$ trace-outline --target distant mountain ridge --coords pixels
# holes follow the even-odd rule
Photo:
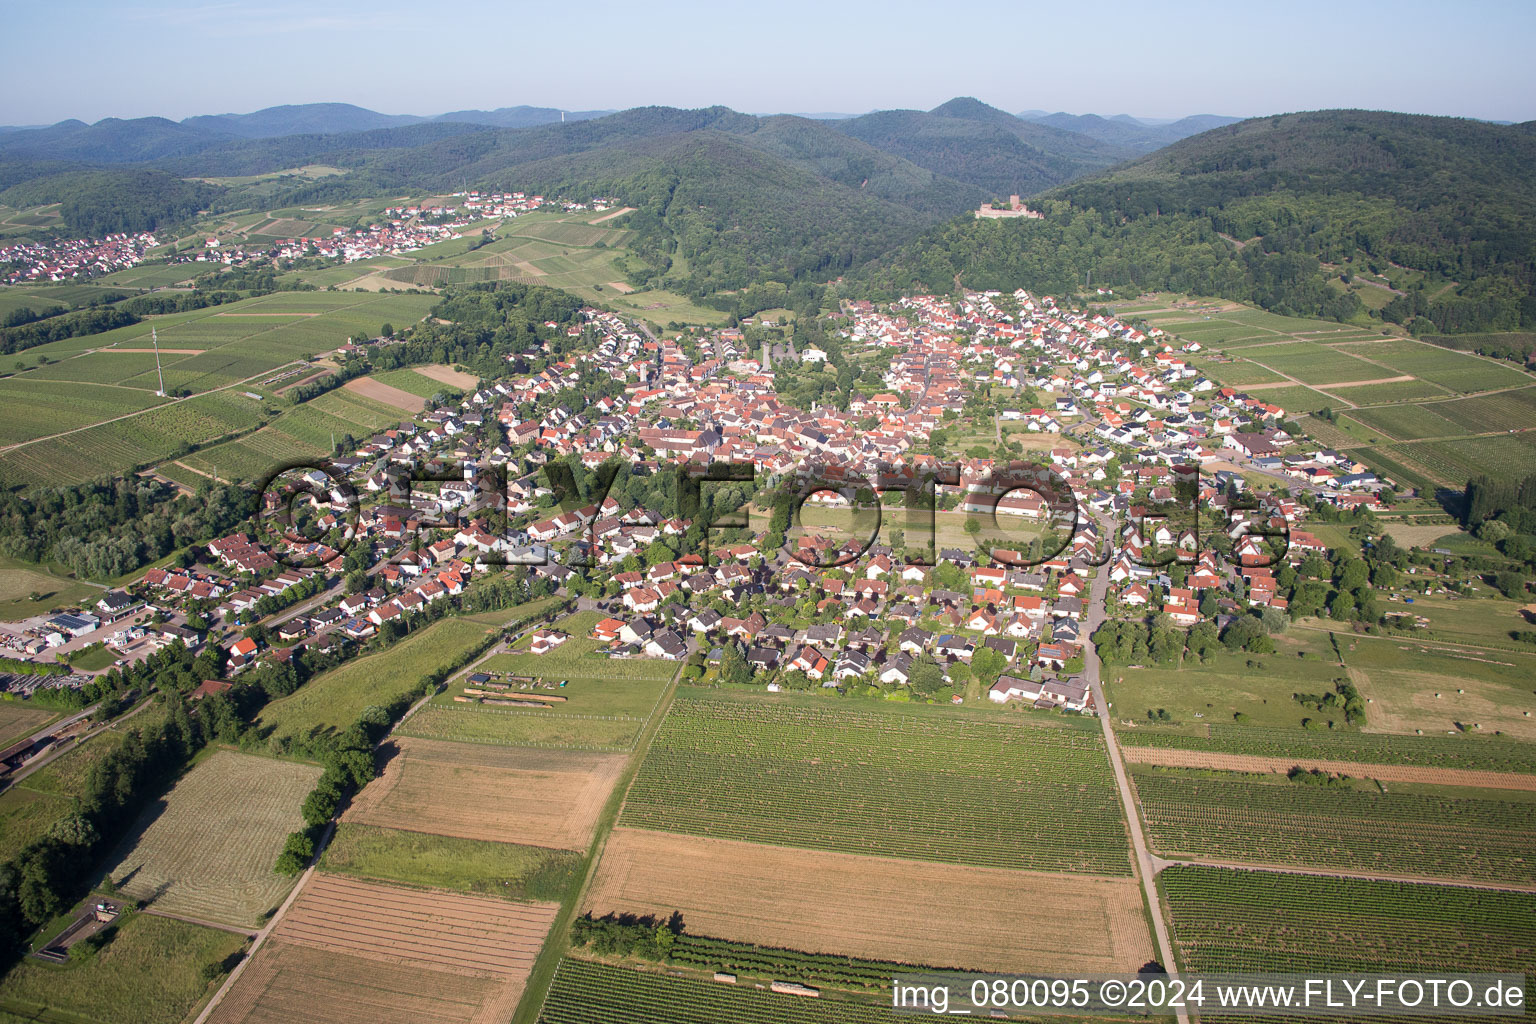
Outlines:
[[[1107,144],[1140,154],[1147,153],[1208,130],[1238,122],[1240,118],[1219,115],[1201,114],[1170,121],[1152,121],[1123,114],[1106,117],[1094,114],[1074,115],[1061,112],[1048,114],[1036,111],[1029,111],[1017,115],[1022,119],[1081,134]]]

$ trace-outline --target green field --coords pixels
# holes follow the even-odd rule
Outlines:
[[[228,925],[253,926],[280,904],[294,881],[272,870],[287,834],[304,826],[299,807],[321,773],[317,767],[221,750],[201,761],[162,798],[149,808],[120,847],[106,872],[124,895],[160,911]]]
[[[1321,867],[1369,873],[1531,884],[1536,881],[1536,795],[1515,791],[1481,791],[1481,797],[1450,790],[1443,793],[1382,791],[1372,782],[1326,786],[1302,784],[1281,777],[1137,767],[1133,775],[1152,847],[1163,856],[1303,867]]]
[[[1398,374],[1407,374],[1452,390],[1467,393],[1532,384],[1533,377],[1509,364],[1451,350],[1408,338],[1389,341],[1340,345],[1339,351],[1366,358],[1390,367]],[[1377,377],[1394,375],[1385,371],[1371,375]]]
[[[69,1024],[96,1022],[103,1024],[178,1024],[217,984],[204,977],[204,968],[222,964],[246,945],[239,935],[149,915],[137,913],[120,922],[107,945],[86,962],[54,965],[28,958],[15,965],[0,981],[0,1019]]]
[[[719,695],[683,688],[648,751],[623,809],[623,825],[772,844],[1000,867],[1122,875],[1130,873],[1125,830],[1101,735],[1089,720],[1029,717],[927,706],[891,704],[852,705],[832,699]]]
[[[367,655],[316,677],[296,692],[266,706],[255,723],[277,747],[346,729],[369,705],[384,705],[417,691],[425,677],[454,663],[487,637],[495,629],[462,618],[452,617],[437,621],[383,651]]]
[[[54,608],[94,602],[102,592],[100,588],[52,571],[48,567],[20,561],[0,554],[0,621],[13,621]],[[35,602],[30,596],[35,593],[39,596]]]
[[[0,793],[0,863],[10,859],[28,843],[45,835],[50,827],[70,810],[73,799],[84,791],[86,775],[92,765],[122,743],[126,726],[109,729],[70,750]]]
[[[737,1024],[888,1024],[913,1019],[875,1004],[778,994],[745,985],[724,985],[709,981],[675,977],[566,956],[561,962],[537,1020],[542,1024],[611,1024],[617,1020],[632,1024],[716,1024],[725,1020]]]
[[[526,652],[530,637],[521,638],[514,651],[489,656],[476,670],[492,674],[534,677],[555,687],[540,691],[569,699],[549,709],[488,706],[455,701],[467,685],[461,677],[399,727],[403,735],[481,743],[628,751],[678,668],[677,663],[652,659],[609,659],[595,651],[599,645],[587,635],[602,615],[595,612],[583,612],[558,620],[554,626],[572,638],[543,656]],[[507,695],[514,698],[519,694],[516,685]]]
[[[577,878],[583,856],[573,852],[413,832],[352,823],[340,824],[320,863],[328,871],[410,885],[495,896],[508,899],[558,902],[568,895]]]
[[[1277,970],[1338,973],[1466,971],[1531,973],[1536,965],[1536,894],[1447,887],[1427,884],[1328,878],[1211,868],[1168,867],[1158,880],[1168,899],[1177,954],[1185,969],[1198,973]]]
[[[1390,372],[1338,349],[1310,342],[1292,342],[1283,344],[1243,347],[1240,353],[1241,357],[1310,385],[1336,384],[1341,382],[1371,380],[1396,375]]]
[[[1141,728],[1121,740],[1128,746],[1191,750],[1302,760],[1322,760],[1368,764],[1394,764],[1530,774],[1536,774],[1536,746],[1507,740],[1467,736],[1414,736],[1280,729],[1219,723],[1208,726],[1209,735],[1196,735]]]
[[[42,728],[60,717],[59,713],[45,708],[35,707],[13,700],[2,700],[0,704],[0,748],[6,747],[18,740]]]
[[[431,398],[438,395],[460,393],[464,390],[431,378],[412,369],[400,369],[372,375],[372,378],[382,383],[422,398]]]

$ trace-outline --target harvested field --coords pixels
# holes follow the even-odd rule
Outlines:
[[[377,961],[273,938],[264,945],[210,1017],[207,1024],[283,1024],[322,1020],[329,1024],[447,1024],[497,1020],[484,1010],[497,986],[490,980],[400,964],[381,971]]]
[[[473,374],[463,372],[446,365],[435,364],[431,365],[414,367],[415,372],[432,379],[465,390],[472,390],[478,386],[479,378]]]
[[[1285,773],[1295,766],[1387,782],[1473,787],[1477,788],[1536,791],[1536,775],[1528,775],[1463,769],[1422,767],[1386,764],[1369,764],[1300,758],[1266,757],[1180,749],[1136,747],[1127,746],[1121,749],[1127,762],[1172,767],[1255,773]]]
[[[25,706],[7,701],[0,704],[0,747],[8,746],[14,742],[42,728],[59,716],[57,713],[47,709]]]
[[[434,834],[563,849],[585,850],[591,839],[597,817],[624,765],[624,756],[573,751],[499,747],[403,737],[386,744],[382,751],[389,757],[381,777],[362,790],[345,815],[345,821]]]
[[[275,1024],[297,1020],[322,1020],[344,1024],[452,1024],[503,1024],[511,1015],[558,908],[555,904],[517,904],[482,897],[398,888],[318,873],[313,878],[210,1019],[211,1024]]]
[[[632,286],[623,282],[609,282],[606,286],[624,294],[628,294],[637,290]]]
[[[628,207],[626,206],[600,217],[593,219],[589,223],[593,225],[597,225],[634,211],[635,208]]]
[[[182,778],[165,798],[149,808],[108,872],[125,897],[148,901],[155,910],[229,925],[252,926],[264,912],[279,905],[293,881],[272,870],[287,834],[303,826],[300,808],[305,795],[319,776],[319,768],[220,750]]]
[[[366,378],[356,378],[343,385],[344,389],[385,404],[413,413],[420,412],[425,406],[424,399],[397,388]]]
[[[1134,879],[1015,871],[813,851],[620,828],[613,830],[584,909],[597,914],[620,912],[666,915],[678,910],[689,933],[769,946],[937,966],[963,965],[977,970],[1059,972],[1134,972],[1155,955]]]

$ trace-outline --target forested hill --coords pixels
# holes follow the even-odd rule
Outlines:
[[[828,123],[830,127],[939,174],[978,186],[996,197],[1033,194],[1116,163],[1140,151],[1097,140],[1083,134],[1024,120],[970,98],[957,98],[930,111],[888,110]]]
[[[888,288],[950,288],[956,276],[972,287],[1032,287],[1050,291],[1081,285],[1090,271],[1095,286],[1188,291],[1255,302],[1275,311],[1350,319],[1366,315],[1353,276],[1375,271],[1402,285],[1375,315],[1431,334],[1528,328],[1536,324],[1536,139],[1531,125],[1502,126],[1461,119],[1343,110],[1251,119],[1194,136],[1141,159],[1048,192],[1037,202],[1048,215],[1044,221],[960,221],[944,225],[863,272]]]

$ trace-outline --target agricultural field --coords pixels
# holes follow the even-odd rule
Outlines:
[[[520,904],[486,897],[385,886],[321,872],[314,876],[209,1019],[212,1024],[253,1024],[309,1018],[322,1005],[327,1019],[344,1024],[475,1024],[509,1019],[558,908],[555,904]]]
[[[221,392],[164,404],[140,414],[26,444],[0,453],[0,478],[20,484],[70,484],[110,474],[123,474],[139,466],[186,451],[191,445],[254,427],[265,413],[263,404],[236,392]]]
[[[0,793],[0,863],[8,860],[30,842],[45,835],[50,827],[70,810],[74,798],[84,791],[86,774],[90,767],[121,744],[127,725],[109,729],[68,751]]]
[[[831,853],[620,827],[610,834],[597,875],[585,897],[583,910],[599,916],[609,913],[667,916],[678,911],[689,933],[770,947],[940,967],[962,965],[979,970],[1134,971],[1155,955],[1142,911],[1141,894],[1134,879],[1054,874],[894,858],[872,835],[863,855]]]
[[[278,748],[325,733],[339,732],[352,724],[365,707],[375,704],[383,705],[416,691],[426,676],[456,662],[494,631],[493,627],[454,616],[439,620],[391,646],[388,650],[364,656],[316,677],[294,693],[266,706],[255,723]]]
[[[1338,384],[1344,382],[1376,380],[1398,375],[1331,347],[1309,342],[1290,342],[1272,345],[1246,346],[1239,352],[1242,358],[1309,385]]]
[[[160,467],[163,471],[177,465],[192,472],[194,487],[198,478],[254,481],[263,479],[275,468],[302,457],[316,458],[334,454],[332,438],[339,444],[349,437],[356,441],[409,420],[405,412],[342,387],[319,396],[299,406],[284,411],[265,426],[238,439],[185,454]]]
[[[1332,765],[1354,766],[1401,765],[1415,768],[1536,775],[1536,747],[1509,740],[1467,735],[1449,736],[1395,735],[1272,728],[1216,722],[1205,727],[1205,733],[1183,733],[1142,728],[1129,735],[1120,733],[1127,748],[1147,748],[1209,754],[1247,756],[1285,760],[1290,764],[1326,763]]]
[[[1536,883],[1536,793],[1451,790],[1385,791],[1368,779],[1326,786],[1296,783],[1284,778],[1160,768],[1137,768],[1133,777],[1152,847],[1163,856],[1303,867],[1320,867],[1368,873],[1459,880]]]
[[[127,898],[145,901],[156,910],[228,925],[249,926],[259,923],[260,916],[279,905],[293,882],[272,869],[287,834],[304,826],[299,806],[320,775],[319,768],[221,750],[196,765],[165,797],[146,812],[106,871]]]
[[[0,1019],[81,1024],[179,1024],[215,987],[202,972],[209,966],[223,964],[245,947],[243,936],[146,914],[133,914],[121,920],[109,942],[93,958],[56,966],[29,958],[15,964],[0,982]]]
[[[388,741],[379,751],[384,762],[381,776],[358,793],[342,819],[347,822],[478,840],[584,851],[590,842],[603,807],[625,764],[623,755],[557,750],[535,750],[402,737]]]
[[[1496,478],[1521,478],[1536,471],[1536,432],[1515,433],[1437,441],[1423,441],[1394,445],[1387,449],[1393,457],[1417,469],[1434,482],[1460,489],[1471,475],[1486,474]]]
[[[582,858],[580,854],[537,847],[462,838],[345,822],[340,825],[326,849],[320,865],[327,872],[380,881],[523,901],[561,901],[573,887]]]
[[[629,1024],[717,1024],[723,1020],[738,1024],[892,1024],[911,1020],[910,1014],[898,1014],[878,1004],[778,994],[749,986],[721,984],[572,957],[562,959],[538,1018],[539,1024],[608,1024],[621,1020]]]
[[[150,408],[165,403],[153,393],[85,383],[49,380],[35,372],[0,380],[0,400],[6,411],[0,422],[0,445],[8,446]]]
[[[1397,374],[1410,375],[1457,392],[1470,393],[1531,384],[1533,377],[1508,363],[1459,352],[1411,339],[1396,339],[1359,344],[1341,344],[1337,351],[1354,356],[1359,356],[1390,367]],[[1388,376],[1393,374],[1382,372],[1373,376]]]
[[[45,708],[34,707],[14,701],[0,701],[0,748],[4,748],[38,730],[60,717],[59,713]]]
[[[428,398],[463,390],[427,376],[415,369],[400,369],[372,375],[370,379],[420,398]]]
[[[1271,971],[1283,963],[1287,971],[1340,973],[1431,972],[1444,970],[1531,973],[1536,945],[1536,894],[1449,887],[1427,884],[1333,878],[1200,867],[1170,867],[1158,879],[1169,902],[1176,953],[1185,968],[1194,972]]]
[[[25,562],[0,554],[0,621],[15,621],[55,608],[74,606],[81,602],[92,603],[99,597],[101,589],[43,565]],[[39,595],[37,601],[32,599],[33,594]]]
[[[873,705],[857,707],[815,698],[722,696],[680,689],[629,791],[621,821],[625,825],[727,839],[993,867],[1122,875],[1130,871],[1125,828],[1101,735],[1088,720],[1008,715],[927,706]]]

